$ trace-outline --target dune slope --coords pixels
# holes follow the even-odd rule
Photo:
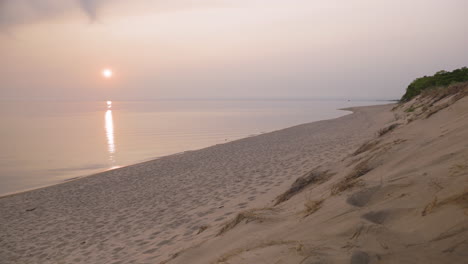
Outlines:
[[[391,122],[382,126],[371,140],[365,142],[342,160],[320,165],[305,173],[285,192],[275,200],[258,208],[241,212],[234,218],[217,227],[220,232],[199,244],[175,254],[165,263],[227,263],[231,264],[252,263],[298,263],[349,263],[353,264],[382,263],[465,263],[468,258],[468,96],[468,84],[460,88],[450,92],[433,92],[417,97],[406,103],[396,106],[391,112],[394,117]]]

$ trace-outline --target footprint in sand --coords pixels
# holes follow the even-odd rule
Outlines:
[[[247,205],[247,203],[245,202],[241,203],[240,202],[237,206],[240,208],[245,208]]]
[[[385,187],[377,186],[364,189],[353,194],[347,199],[347,203],[354,206],[359,207],[363,207],[369,205],[370,203],[374,203],[380,201],[385,200],[392,197],[405,197],[400,194],[403,188],[409,186],[408,184],[397,184],[393,185],[388,185]]]
[[[144,251],[143,254],[151,254],[155,252],[160,248],[158,246],[157,248],[153,248],[149,250]]]
[[[414,211],[414,209],[402,208],[398,208],[396,209],[392,209],[377,211],[372,211],[360,216],[364,219],[375,224],[383,225],[389,223],[393,220],[398,219],[400,219],[406,215]]]
[[[352,256],[350,262],[350,264],[367,264],[370,262],[370,258],[368,254],[366,252],[360,251],[355,251]]]
[[[224,217],[219,217],[214,220],[214,222],[217,222],[222,221],[227,218]]]
[[[363,207],[368,204],[371,200],[373,195],[378,191],[380,190],[380,186],[375,186],[377,187],[368,188],[353,194],[349,197],[348,198],[346,202],[351,205],[358,207]]]

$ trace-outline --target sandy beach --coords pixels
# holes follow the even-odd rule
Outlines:
[[[53,186],[0,198],[0,259],[2,263],[287,263],[460,263],[467,258],[467,211],[468,101],[465,97],[426,118],[426,112],[404,112],[408,104],[423,103],[414,101],[398,107],[394,104],[353,108],[353,113],[339,118],[306,124],[114,170]]]
[[[0,199],[0,258],[7,263],[157,263],[182,248],[190,246],[194,239],[198,240],[211,235],[210,229],[197,236],[200,227],[220,224],[233,216],[240,210],[261,206],[272,199],[300,176],[320,164],[341,159],[365,140],[371,137],[377,128],[392,117],[387,113],[391,106],[383,106],[356,108],[355,113],[337,119],[315,122],[182,154],[168,157],[107,172],[81,179]]]

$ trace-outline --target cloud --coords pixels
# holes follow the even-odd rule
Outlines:
[[[78,0],[79,4],[81,8],[88,16],[91,20],[91,21],[95,21],[97,18],[97,4],[98,0]]]
[[[0,31],[7,31],[14,26],[28,24],[50,19],[56,16],[75,11],[79,9],[93,22],[99,19],[99,10],[112,4],[119,5],[124,4],[128,6],[128,12],[132,12],[129,10],[149,11],[157,13],[178,10],[184,10],[192,8],[209,6],[213,7],[217,7],[232,0],[134,0],[130,1],[126,0],[0,0]]]
[[[0,0],[0,28],[4,31],[17,25],[28,24],[43,20],[46,20],[64,13],[70,12],[79,8],[91,21],[95,21],[98,17],[97,8],[101,1],[102,0]]]

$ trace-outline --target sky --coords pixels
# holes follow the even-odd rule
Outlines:
[[[0,100],[120,100],[193,99],[296,98],[399,99],[412,79],[442,70],[451,70],[468,65],[468,23],[466,16],[468,1],[462,0],[131,0],[0,0]],[[113,69],[113,78],[103,78],[101,71],[106,68]]]

